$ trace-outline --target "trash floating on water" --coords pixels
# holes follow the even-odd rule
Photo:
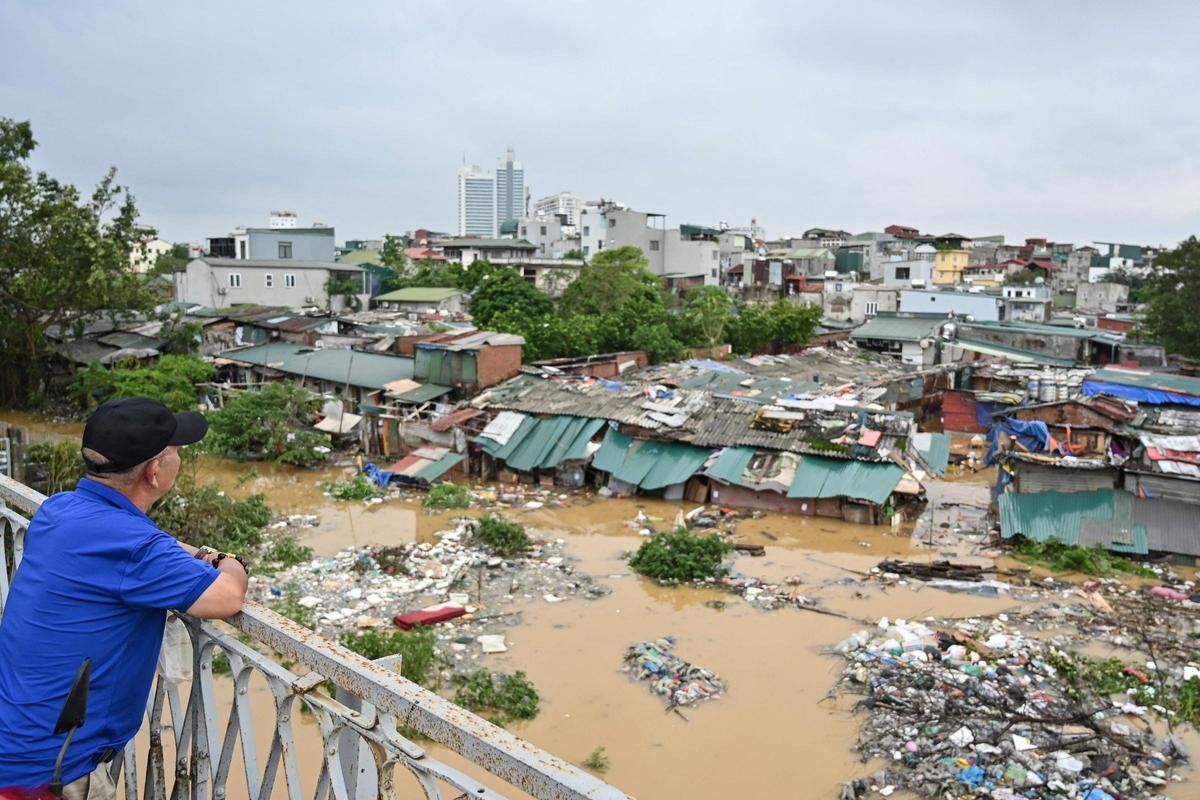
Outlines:
[[[667,711],[679,706],[690,705],[702,700],[717,699],[725,689],[723,681],[713,672],[685,661],[671,652],[675,645],[675,638],[667,636],[654,641],[638,642],[628,648],[624,657],[626,665],[624,669],[638,679],[650,682],[651,691],[668,699]]]

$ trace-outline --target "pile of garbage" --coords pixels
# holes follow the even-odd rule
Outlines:
[[[672,653],[676,643],[673,637],[665,636],[656,640],[635,643],[628,648],[624,657],[625,664],[624,671],[631,673],[637,680],[649,681],[651,692],[668,699],[667,710],[696,703],[702,700],[718,699],[726,687],[718,675],[708,670],[685,661]]]
[[[1135,704],[1133,695],[1102,696],[1081,690],[1066,672],[1065,654],[1052,644],[1026,635],[1019,627],[1026,621],[1000,614],[993,617],[923,622],[881,619],[875,630],[857,632],[832,648],[848,660],[836,691],[862,695],[855,708],[867,712],[855,749],[865,757],[885,759],[891,764],[868,780],[850,781],[842,791],[845,799],[876,791],[886,796],[901,788],[925,797],[1078,798],[1093,800],[1143,796],[1184,777],[1175,768],[1188,760],[1186,751],[1178,737],[1156,734],[1146,707]],[[1177,680],[1183,676],[1174,671],[1163,679]]]
[[[438,648],[451,662],[463,662],[463,671],[469,671],[480,654],[507,650],[503,630],[521,621],[520,605],[527,601],[555,603],[573,599],[594,599],[610,593],[610,588],[579,572],[563,554],[564,539],[534,537],[533,547],[519,557],[503,558],[492,554],[473,540],[471,520],[461,519],[454,528],[435,533],[435,542],[345,549],[329,557],[320,557],[270,576],[251,575],[250,597],[278,609],[286,605],[303,609],[321,634],[334,640],[346,631],[392,627],[394,618],[410,612],[462,605],[464,613],[455,619],[433,626],[438,635]]]

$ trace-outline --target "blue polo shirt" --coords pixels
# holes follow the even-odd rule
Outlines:
[[[76,734],[62,766],[65,783],[92,772],[107,749],[122,749],[141,727],[162,641],[167,609],[187,610],[216,579],[218,571],[193,557],[119,492],[92,480],[82,479],[75,490],[48,498],[30,522],[24,557],[16,572],[0,622],[0,787],[43,785],[51,781],[56,754],[65,737],[52,733],[70,686],[84,658],[93,659],[86,721]]]

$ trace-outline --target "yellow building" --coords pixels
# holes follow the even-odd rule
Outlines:
[[[933,284],[938,285],[957,285],[963,283],[964,271],[968,265],[969,255],[968,250],[955,248],[953,249],[939,249],[936,253],[934,259],[934,267]]]

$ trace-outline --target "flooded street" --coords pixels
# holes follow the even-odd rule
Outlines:
[[[987,476],[973,475],[962,482],[930,484],[959,503],[925,522],[939,538],[938,548],[913,546],[928,533],[911,521],[899,528],[861,526],[825,518],[774,514],[738,520],[734,540],[767,548],[763,558],[738,553],[733,571],[774,581],[790,578],[823,608],[849,616],[842,619],[793,608],[764,612],[725,590],[660,586],[633,573],[623,557],[644,540],[628,522],[643,512],[660,530],[693,505],[641,498],[613,500],[570,491],[564,508],[504,509],[536,537],[564,538],[564,555],[612,592],[594,601],[573,597],[557,604],[521,595],[509,609],[523,611],[522,623],[507,630],[508,652],[480,657],[480,665],[495,671],[524,670],[541,694],[541,712],[532,721],[513,724],[509,730],[554,754],[577,764],[602,745],[611,764],[603,779],[639,798],[836,797],[844,780],[872,773],[851,750],[861,721],[850,713],[854,697],[829,698],[844,665],[842,658],[821,651],[882,617],[911,619],[997,613],[1023,605],[1013,598],[953,594],[917,583],[890,587],[855,580],[886,557],[930,562],[944,557],[941,541],[977,501]],[[198,481],[214,480],[235,496],[263,493],[277,514],[317,514],[319,524],[298,534],[321,557],[345,548],[431,540],[460,513],[429,514],[414,497],[381,503],[333,502],[323,494],[322,483],[343,477],[343,467],[309,471],[267,464],[244,464],[204,457],[195,466]],[[722,698],[667,714],[664,700],[621,670],[623,654],[630,643],[674,636],[678,656],[718,673],[728,686]],[[311,715],[301,714],[295,727],[303,781],[311,788],[320,767],[320,739]],[[273,703],[262,679],[254,678],[251,688],[262,754],[265,750]],[[485,774],[434,745],[429,751],[484,781]],[[40,436],[68,436],[78,432],[67,425],[40,428]],[[1191,784],[1172,788],[1172,797],[1200,797]],[[963,551],[956,560],[988,564],[988,559]],[[230,694],[231,681],[218,679],[219,692]],[[245,785],[236,777],[229,786],[236,793]],[[416,788],[403,777],[401,794]],[[1193,731],[1186,740],[1200,744]]]

